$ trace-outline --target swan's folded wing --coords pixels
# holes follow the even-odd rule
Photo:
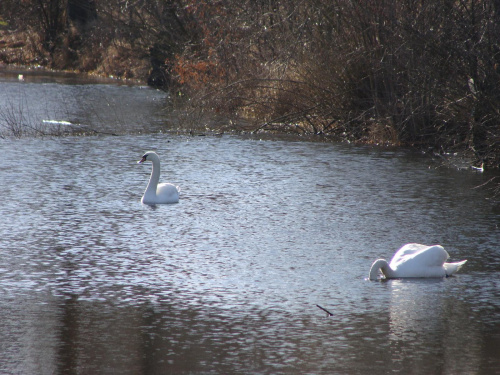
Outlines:
[[[448,259],[449,255],[443,247],[439,245],[429,246],[417,244],[409,244],[404,246],[395,254],[390,263],[390,267],[394,269],[400,269],[408,267],[431,267],[435,266],[442,267],[445,261]]]
[[[158,202],[156,203],[174,203],[178,202],[179,198],[179,192],[176,186],[172,184],[168,183],[160,183],[162,184],[158,184],[156,194]]]
[[[390,262],[390,267],[395,268],[400,264],[408,260],[413,258],[415,254],[419,252],[428,248],[430,246],[414,243],[409,243],[400,248],[394,255]]]

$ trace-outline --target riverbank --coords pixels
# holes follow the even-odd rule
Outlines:
[[[211,117],[228,118],[230,127],[252,127],[252,131],[291,132],[333,137],[348,142],[412,147],[441,154],[465,153],[474,155],[476,166],[500,167],[500,86],[499,55],[491,51],[499,51],[500,14],[496,4],[487,1],[483,7],[427,3],[416,7],[405,4],[374,4],[367,6],[353,2],[339,8],[335,2],[282,2],[276,7],[257,2],[242,2],[235,6],[224,3],[184,0],[172,3],[145,0],[140,8],[125,2],[98,3],[91,0],[39,3],[30,0],[21,3],[7,0],[0,5],[1,28],[0,60],[8,64],[19,64],[144,82],[170,92],[169,105],[179,109],[188,127],[192,123],[211,128]]]
[[[51,52],[44,50],[41,45],[40,35],[28,30],[12,30],[0,28],[0,69],[9,70],[19,70],[61,72],[68,74],[83,74],[101,79],[111,79],[140,84],[147,83],[149,68],[149,62],[147,57],[135,57],[140,55],[124,47],[96,45],[80,45],[77,50],[70,48],[72,38],[78,40],[77,36],[66,36],[67,40],[66,45]]]
[[[331,137],[348,142],[412,147],[441,154],[462,153],[474,155],[476,166],[500,167],[500,84],[500,55],[490,52],[499,50],[500,13],[493,5],[467,8],[456,4],[425,4],[419,6],[381,4],[368,7],[353,2],[339,8],[329,1],[314,3],[298,1],[284,2],[278,7],[243,1],[237,8],[228,4],[184,0],[177,3],[145,1],[143,7],[134,7],[126,3],[98,3],[90,0],[61,2],[50,1],[50,6],[28,1],[22,4],[9,0],[0,5],[1,28],[0,60],[8,64],[34,66],[144,82],[170,92],[170,105],[182,112],[186,123],[199,123],[210,128],[213,116],[230,119],[230,127],[252,127],[252,131],[291,132]]]
[[[464,169],[475,167],[481,165],[470,150],[464,150],[460,152],[451,152],[422,145],[408,145],[393,140],[387,135],[382,134],[380,129],[378,133],[372,130],[378,126],[371,124],[367,124],[364,130],[364,135],[355,136],[351,133],[335,131],[319,132],[307,124],[301,123],[292,124],[269,121],[264,123],[254,118],[238,117],[236,113],[231,114],[219,113],[212,109],[208,109],[184,97],[173,97],[166,93],[163,105],[171,111],[175,120],[165,124],[164,131],[180,134],[189,134],[195,136],[215,136],[227,133],[231,133],[250,136],[271,137],[278,135],[284,135],[299,140],[326,142],[341,142],[350,144],[367,145],[389,148],[401,147],[415,149],[441,159],[444,165],[455,168]],[[12,82],[35,83],[58,83],[66,85],[81,84],[102,84],[142,86],[146,84],[142,81],[81,73],[73,71],[60,71],[38,66],[28,67],[24,66],[0,64],[0,79]],[[3,105],[0,109],[0,120],[2,120],[3,137],[14,134],[27,136],[46,135],[41,129],[40,124],[26,123],[26,128],[22,130],[21,118],[28,119],[32,117],[28,112],[21,113],[19,109],[14,110],[11,102],[10,107]],[[69,127],[54,126],[50,135],[79,134],[99,134],[99,130],[76,128],[68,133]],[[6,126],[6,112],[10,112],[9,117],[10,125]],[[105,133],[112,134],[114,129],[108,128]],[[25,103],[23,111],[28,111],[29,105]],[[15,129],[9,132],[6,128]],[[47,129],[47,123],[42,127]]]

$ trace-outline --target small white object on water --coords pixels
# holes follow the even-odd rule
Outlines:
[[[480,167],[472,166],[471,165],[471,169],[475,170],[476,171],[481,173],[484,172],[484,162],[483,162]]]
[[[71,125],[75,125],[70,122],[66,121],[50,120],[42,120],[42,122],[46,124],[61,125],[67,125],[65,126]]]

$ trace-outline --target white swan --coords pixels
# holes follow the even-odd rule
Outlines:
[[[164,183],[158,184],[160,173],[160,161],[158,155],[152,151],[148,151],[143,156],[141,160],[136,163],[140,164],[150,160],[153,164],[152,171],[148,185],[141,200],[142,203],[152,205],[156,204],[175,203],[179,202],[179,190],[175,185],[168,183]]]
[[[416,278],[447,277],[458,271],[468,260],[452,263],[444,263],[450,257],[446,250],[440,245],[427,246],[421,244],[411,243],[405,245],[397,251],[389,263],[383,259],[378,259],[372,264],[369,275],[369,280],[376,280],[380,270],[386,279],[397,278]]]

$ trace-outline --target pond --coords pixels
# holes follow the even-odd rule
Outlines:
[[[0,373],[17,374],[167,374],[276,374],[280,373],[315,374],[457,373],[490,374],[500,372],[500,213],[492,207],[487,190],[474,188],[489,180],[493,175],[444,167],[428,156],[405,150],[364,147],[273,136],[193,136],[160,132],[164,123],[172,120],[163,110],[165,94],[144,87],[88,82],[18,80],[0,75],[0,104],[24,101],[35,123],[47,119],[82,124],[103,132],[90,136],[1,138],[0,191]],[[459,273],[450,278],[378,281],[366,280],[372,262],[378,258],[390,258],[401,245],[411,242],[444,245],[453,260],[469,260]],[[136,164],[146,150],[156,150],[162,160],[160,180],[174,183],[181,188],[179,204],[148,206],[140,202],[151,171],[151,164]],[[329,317],[317,304],[333,314]]]

